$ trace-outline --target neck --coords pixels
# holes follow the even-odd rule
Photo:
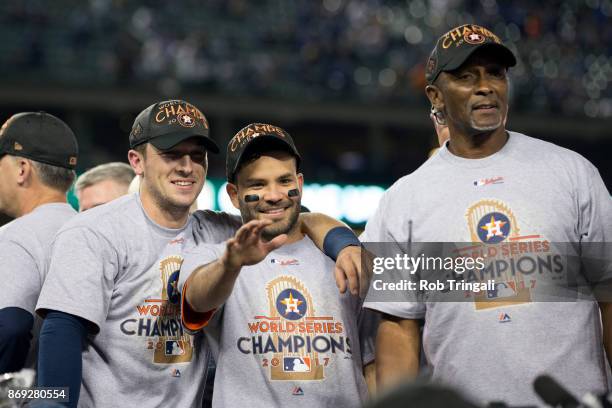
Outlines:
[[[448,146],[450,152],[457,156],[470,159],[477,159],[487,157],[501,150],[509,138],[503,126],[492,131],[473,134],[470,134],[449,124],[450,135],[451,135]]]
[[[43,188],[39,188],[41,189],[25,190],[18,199],[19,200],[18,213],[15,217],[21,217],[31,212],[38,207],[45,204],[56,203],[67,203],[66,194],[53,189]]]
[[[148,217],[157,224],[165,228],[178,229],[184,226],[187,222],[189,215],[189,208],[183,208],[166,206],[167,208],[161,203],[160,203],[145,189],[141,188],[140,197],[143,208]]]

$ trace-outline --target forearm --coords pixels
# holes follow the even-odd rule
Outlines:
[[[603,344],[609,361],[612,366],[612,303],[605,303],[601,302],[600,306],[602,318],[603,338]]]
[[[241,269],[240,267],[231,267],[221,258],[211,263],[198,267],[193,273],[186,283],[186,301],[193,310],[200,313],[208,312],[217,308],[223,304],[231,294],[235,283]]]
[[[23,368],[29,351],[31,335],[31,331],[33,324],[33,317],[30,313],[23,309],[15,307],[8,307],[0,310],[0,374],[19,371]]]
[[[333,218],[320,213],[301,213],[299,217],[301,232],[309,237],[319,249],[323,250],[323,246],[325,237],[330,230],[337,227],[347,227],[345,224]]]
[[[380,390],[395,384],[400,381],[409,378],[415,378],[418,373],[420,349],[420,334],[418,320],[405,320],[385,315],[380,324],[378,330],[376,344],[376,366],[377,388]]]
[[[39,344],[38,373],[38,386],[47,387],[69,387],[69,407],[76,407],[79,399],[82,373],[82,351],[86,336],[86,330],[85,325],[81,319],[65,313],[54,311],[49,311],[41,329]]]

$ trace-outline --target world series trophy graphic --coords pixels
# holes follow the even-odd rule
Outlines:
[[[178,256],[171,256],[160,261],[160,277],[162,286],[161,303],[161,312],[157,323],[160,328],[174,328],[175,336],[169,335],[159,337],[154,354],[154,363],[169,364],[187,362],[192,360],[193,349],[191,336],[180,329],[180,299],[181,295],[178,290],[178,278],[183,259]]]
[[[520,231],[515,216],[508,206],[496,200],[481,200],[468,208],[466,215],[472,242],[480,244],[480,253],[484,256],[486,268],[496,261],[503,258],[498,246],[509,241],[521,240]],[[525,282],[523,275],[507,269],[494,277],[496,290],[475,294],[475,309],[480,310],[532,302],[529,284]]]
[[[270,319],[277,321],[281,324],[284,322],[289,325],[301,321],[309,321],[320,320],[316,317],[312,297],[303,283],[291,276],[281,276],[268,283],[266,288],[270,313]],[[271,380],[324,380],[324,366],[320,364],[318,353],[314,351],[310,353],[290,352],[286,351],[282,353],[275,353],[271,365]],[[288,333],[272,333],[274,344],[278,344],[279,336],[282,341],[290,341],[296,332],[287,330]]]

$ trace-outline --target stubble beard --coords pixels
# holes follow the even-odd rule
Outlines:
[[[291,214],[289,215],[288,219],[273,223],[273,224],[266,227],[262,230],[262,237],[267,241],[273,240],[276,236],[289,233],[296,227],[299,215],[299,203],[293,202],[293,207],[290,207]],[[240,200],[239,207],[244,224],[254,219],[258,219],[256,215],[257,211],[255,208],[251,209],[244,201]]]

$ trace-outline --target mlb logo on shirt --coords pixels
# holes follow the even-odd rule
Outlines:
[[[297,396],[303,396],[304,394],[303,390],[298,386],[294,387],[294,388],[292,392],[292,395]]]
[[[171,356],[177,356],[184,355],[185,351],[183,346],[180,341],[174,340],[166,340],[165,353],[166,355]]]
[[[283,372],[311,372],[311,361],[310,357],[283,357]]]
[[[174,368],[176,369],[172,369],[171,374],[172,377],[175,377],[180,378],[181,377],[181,373],[180,373],[179,369]]]
[[[494,290],[488,290],[486,294],[487,299],[492,299],[509,297],[517,295],[511,286],[506,283],[497,283]]]

